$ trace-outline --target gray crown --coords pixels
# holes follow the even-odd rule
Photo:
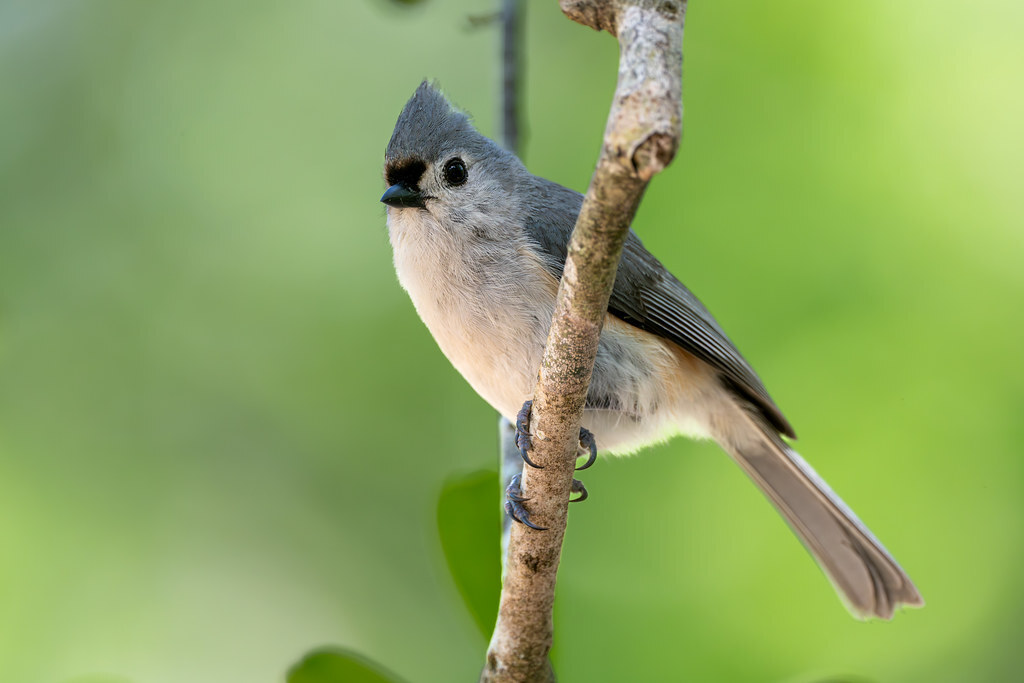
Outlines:
[[[392,136],[388,144],[385,157],[388,163],[414,159],[429,162],[436,160],[445,152],[456,148],[478,153],[497,148],[496,144],[476,131],[467,115],[454,109],[447,99],[433,84],[424,80],[405,106],[398,119]]]

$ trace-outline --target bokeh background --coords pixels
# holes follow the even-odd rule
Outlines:
[[[491,1],[259,0],[1,0],[0,5],[0,681],[15,683],[249,683],[294,681],[363,680],[332,659],[338,647],[409,683],[476,680],[497,595],[499,514],[496,417],[441,356],[394,277],[380,199],[382,155],[397,114],[421,78],[434,77],[487,135],[497,135],[497,32],[468,29],[467,15],[492,12]],[[554,661],[562,681],[1010,681],[1020,676],[1024,561],[1024,133],[1024,6],[1011,0],[863,2],[717,0],[690,3],[685,44],[685,134],[679,160],[652,184],[635,225],[647,245],[702,298],[759,371],[802,437],[797,446],[887,544],[917,582],[929,605],[888,622],[855,623],[780,518],[714,445],[677,440],[626,459],[603,459],[586,474],[592,500],[572,510],[559,584]],[[564,19],[553,0],[530,0],[527,11],[524,158],[533,171],[582,191],[593,167],[615,78],[616,42]]]

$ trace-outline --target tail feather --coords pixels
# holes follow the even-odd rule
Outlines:
[[[776,507],[822,568],[851,612],[859,618],[879,617],[888,620],[899,606],[922,606],[924,602],[910,578],[877,539],[799,454],[789,448],[773,428],[759,415],[736,406],[743,418],[729,421],[729,427],[718,440]]]

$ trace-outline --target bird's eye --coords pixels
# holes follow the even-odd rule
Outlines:
[[[450,185],[455,186],[465,183],[467,179],[467,170],[465,164],[461,158],[454,158],[445,163],[444,170],[445,181]]]

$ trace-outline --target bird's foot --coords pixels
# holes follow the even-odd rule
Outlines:
[[[533,401],[527,400],[517,415],[515,423],[515,443],[524,461],[530,466],[539,469],[544,468],[532,461],[529,456],[529,451],[533,445],[529,432],[530,417]],[[579,470],[586,469],[593,465],[597,457],[597,450],[595,438],[591,432],[581,426],[579,434],[579,450],[583,452],[578,457],[586,455],[588,459],[584,464],[575,469]]]
[[[534,408],[534,401],[527,400],[519,411],[519,414],[515,416],[515,446],[519,450],[519,454],[524,462],[531,467],[535,467],[540,470],[544,469],[542,466],[529,459],[529,451],[533,444],[529,437],[529,413],[530,409]],[[515,514],[511,517],[515,520]]]
[[[511,479],[509,484],[506,489],[506,496],[505,511],[512,519],[533,529],[540,531],[547,530],[547,528],[538,526],[531,521],[529,514],[523,504],[529,499],[522,496],[521,483],[522,473],[517,473]]]
[[[530,499],[522,496],[521,481],[522,473],[517,473],[511,479],[506,489],[506,496],[505,511],[512,519],[540,532],[548,529],[537,525],[531,521],[529,513],[523,504]],[[577,498],[570,498],[570,502],[579,502],[587,499],[589,494],[581,481],[573,479],[571,486],[570,493],[579,494]]]

